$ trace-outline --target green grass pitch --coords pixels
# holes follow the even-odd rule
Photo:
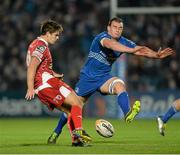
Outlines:
[[[61,136],[60,136],[56,145],[48,145],[46,144],[48,136],[49,136],[56,124],[58,120],[57,118],[20,118],[10,119],[0,118],[0,154],[12,153],[21,154],[85,154],[118,154],[122,153],[135,154],[135,153],[142,154],[152,154],[156,153],[160,154],[176,154],[180,153],[180,120],[173,119],[169,121],[167,128],[166,136],[164,137],[160,136],[157,130],[156,120],[142,120],[140,119],[136,120],[130,124],[126,124],[123,120],[113,119],[106,119],[112,123],[115,129],[115,135],[111,138],[104,138],[100,136],[96,133],[94,125],[96,119],[84,119],[83,121],[84,127],[87,131],[93,138],[92,146],[88,147],[71,147],[71,139],[67,127],[65,127]]]

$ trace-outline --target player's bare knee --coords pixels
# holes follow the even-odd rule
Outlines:
[[[113,81],[112,82],[109,87],[109,90],[110,94],[118,94],[124,91],[126,91],[126,89],[124,81],[123,81],[120,79],[116,79]]]
[[[73,104],[77,106],[79,106],[77,107],[83,108],[84,105],[83,102],[82,102],[78,100],[78,101]]]
[[[120,83],[116,83],[113,89],[115,94],[118,94],[122,92],[126,91],[125,85],[119,82]]]
[[[77,106],[81,108],[83,107],[83,102],[82,102],[75,96],[74,98],[73,96],[73,101],[71,101],[71,105],[73,106]]]
[[[74,95],[72,99],[72,101],[73,99],[72,104],[81,108],[83,107],[83,103],[74,92]]]

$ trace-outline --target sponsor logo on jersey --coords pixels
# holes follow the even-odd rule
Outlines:
[[[43,55],[43,54],[39,52],[37,50],[33,52],[32,55],[33,56],[38,57],[36,58],[42,59]]]
[[[42,53],[46,50],[46,46],[40,45],[42,46],[38,46],[36,49],[36,51],[38,51]]]

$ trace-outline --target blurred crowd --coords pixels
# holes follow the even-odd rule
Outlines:
[[[80,69],[86,58],[93,37],[100,32],[105,30],[109,18],[110,0],[53,0],[55,1],[47,0],[5,0],[0,2],[0,17],[1,21],[0,36],[0,69],[1,73],[0,78],[0,91],[7,91],[26,90],[26,68],[25,59],[28,46],[32,40],[36,38],[39,34],[40,23],[47,19],[52,19],[63,24],[64,30],[59,42],[50,48],[51,49],[54,62],[53,67],[56,72],[64,73],[64,80],[73,87],[74,87],[78,79]],[[160,47],[164,48],[169,46],[176,51],[176,56],[163,60],[159,60],[140,58],[131,55],[127,56],[128,67],[127,72],[127,80],[128,88],[133,91],[151,91],[163,89],[180,89],[180,15],[140,15],[124,16],[120,16],[124,22],[124,31],[123,35],[139,44],[148,46],[156,50]],[[119,1],[119,5],[124,6],[144,6],[146,1],[142,0],[137,1],[129,0]],[[165,0],[157,5],[161,5],[168,4],[169,6],[178,5],[178,0]],[[148,6],[156,5],[156,0],[148,0]]]
[[[170,47],[174,49],[176,53],[176,55],[163,59],[150,59],[139,57],[129,56],[128,59],[128,73],[127,71],[128,77],[129,89],[144,91],[148,90],[149,91],[169,89],[175,90],[180,88],[180,15],[145,15],[139,15],[134,17],[126,17],[128,25],[125,27],[126,35],[127,36],[136,42],[141,45],[145,45],[151,48],[157,52],[160,47],[163,49],[167,47]]]

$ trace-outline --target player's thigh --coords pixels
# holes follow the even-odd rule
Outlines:
[[[56,107],[60,107],[64,101],[64,99],[65,99],[63,95],[58,92],[60,91],[51,87],[47,87],[49,88],[45,88],[39,91],[38,93],[38,97],[41,101],[43,103],[47,106],[48,106],[48,108],[52,110]]]
[[[70,113],[72,106],[78,106],[82,108],[83,107],[83,103],[82,102],[75,93],[74,91],[70,91],[72,92],[65,98],[63,103],[59,106],[56,108],[67,113],[67,114],[71,114]]]
[[[89,97],[87,96],[78,96],[78,97],[83,104],[84,105],[87,101]]]
[[[62,106],[67,106],[65,105],[69,106],[67,105],[71,106],[78,105],[76,106],[82,107],[83,105],[83,103],[80,99],[76,94],[74,91],[70,91],[72,92],[66,97]]]

